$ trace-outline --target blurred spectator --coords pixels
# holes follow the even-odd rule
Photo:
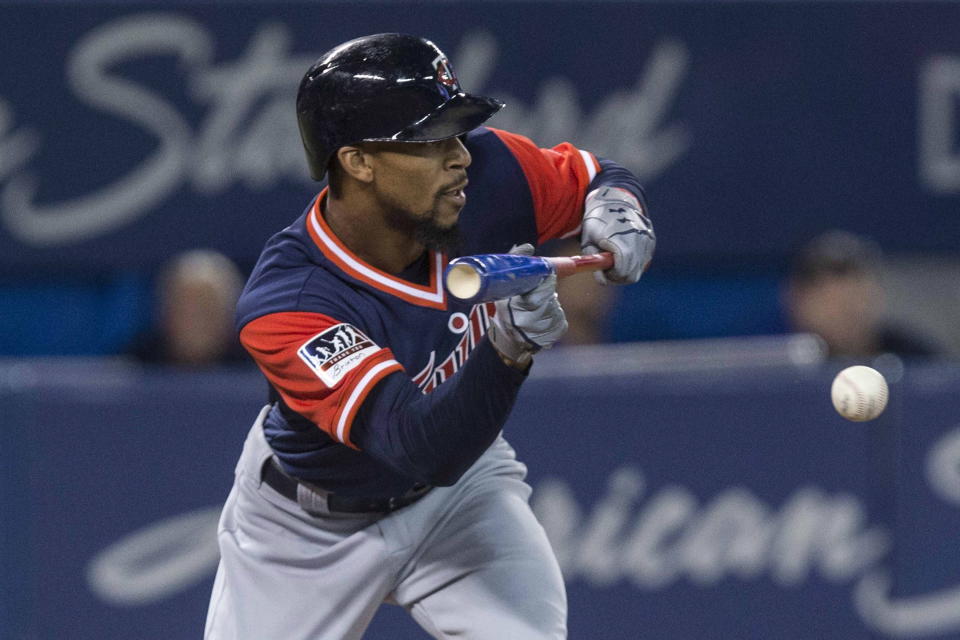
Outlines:
[[[616,287],[600,285],[594,278],[593,273],[584,272],[558,280],[557,292],[570,328],[561,340],[560,345],[576,345],[601,343],[608,340],[608,317],[618,292]],[[544,250],[544,255],[559,256],[577,255],[581,253],[578,239],[571,238],[550,243]]]
[[[135,341],[127,353],[145,363],[168,364],[189,367],[197,367],[246,362],[247,358],[235,334],[233,320],[235,305],[243,285],[243,278],[237,266],[226,256],[211,250],[194,250],[178,255],[166,266],[159,279],[157,288],[158,320],[156,326]]]
[[[826,342],[829,357],[860,358],[889,353],[905,357],[928,357],[942,353],[932,341],[905,328],[892,326],[885,319],[885,292],[881,282],[882,254],[880,248],[872,241],[844,231],[830,231],[816,238],[802,248],[795,258],[784,290],[784,305],[788,321],[793,330],[817,334]]]

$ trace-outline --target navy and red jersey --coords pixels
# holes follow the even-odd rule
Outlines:
[[[494,305],[469,305],[448,296],[442,282],[444,267],[453,256],[430,250],[401,274],[389,274],[362,261],[332,233],[323,216],[324,190],[295,222],[269,240],[238,302],[237,321],[241,342],[257,363],[279,400],[265,422],[265,434],[283,467],[293,475],[346,495],[398,495],[417,483],[451,484],[495,439],[507,417],[524,374],[505,365],[484,337]],[[594,156],[567,143],[543,150],[522,136],[482,127],[467,135],[464,142],[472,157],[466,203],[458,220],[463,240],[457,255],[506,252],[517,243],[536,244],[578,231],[586,195],[604,175],[642,196],[633,178],[619,167],[607,173]]]

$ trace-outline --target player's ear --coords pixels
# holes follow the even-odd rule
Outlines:
[[[373,180],[373,169],[370,161],[370,157],[360,146],[345,146],[338,149],[336,153],[339,162],[344,173],[345,174],[360,182],[370,184]]]

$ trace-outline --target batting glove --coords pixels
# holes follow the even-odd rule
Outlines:
[[[566,331],[568,327],[566,318],[556,293],[556,276],[551,274],[535,288],[527,293],[496,301],[496,312],[491,322],[489,333],[490,340],[503,357],[520,365],[525,365],[530,362],[533,354],[542,349],[551,347]],[[534,249],[529,243],[512,248],[510,254],[533,255]]]
[[[614,266],[608,270],[595,273],[595,277],[602,285],[611,282],[618,284],[628,284],[637,282],[652,258],[656,241],[651,221],[645,214],[642,206],[636,197],[625,189],[612,187],[601,187],[591,192],[586,198],[581,233],[581,247],[585,256],[609,250],[614,256]]]

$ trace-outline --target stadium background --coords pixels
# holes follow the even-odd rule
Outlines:
[[[217,248],[248,270],[266,238],[297,215],[315,190],[306,175],[292,110],[296,82],[317,54],[354,35],[394,30],[428,35],[449,53],[465,87],[508,102],[492,124],[527,134],[545,146],[568,140],[630,166],[646,184],[660,239],[654,265],[641,284],[621,292],[607,327],[613,346],[558,351],[542,361],[506,431],[531,469],[535,505],[559,551],[569,585],[571,638],[960,638],[960,463],[960,369],[953,363],[876,362],[892,382],[892,406],[875,424],[851,426],[832,413],[826,389],[839,364],[823,360],[812,341],[785,332],[778,294],[789,258],[800,244],[826,229],[842,228],[872,236],[886,251],[892,316],[937,337],[956,356],[960,345],[960,5],[950,2],[641,2],[291,3],[278,2],[87,4],[59,2],[0,5],[0,415],[0,472],[2,479],[0,638],[197,638],[217,556],[211,533],[239,446],[265,390],[255,371],[180,372],[142,368],[112,357],[151,321],[154,280],[165,259],[191,247]],[[424,637],[398,611],[386,609],[369,637]]]

